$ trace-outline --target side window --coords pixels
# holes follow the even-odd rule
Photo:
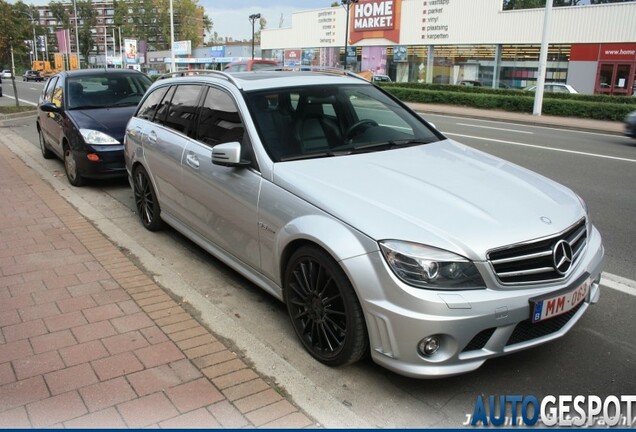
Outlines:
[[[57,82],[58,78],[57,76],[53,76],[48,82],[44,92],[43,99],[44,102],[51,102],[51,100],[55,86]]]
[[[64,80],[58,78],[58,79],[55,85],[51,98],[51,102],[55,104],[58,107],[63,107],[64,99],[63,88]]]
[[[137,115],[138,118],[140,118],[152,121],[153,118],[158,106],[167,92],[169,87],[165,86],[166,87],[161,87],[155,90],[150,94],[148,96],[139,109]]]
[[[221,143],[236,141],[241,142],[244,134],[244,127],[241,120],[236,106],[231,96],[223,91],[215,88],[209,88],[201,110],[200,119],[195,138],[201,142],[210,146],[214,146]]]
[[[196,124],[196,116],[198,96],[202,88],[200,85],[177,85],[168,110],[164,125],[182,133],[187,134]]]

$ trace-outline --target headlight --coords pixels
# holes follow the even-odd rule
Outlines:
[[[385,240],[379,242],[384,256],[396,276],[404,282],[415,287],[428,289],[451,290],[484,289],[485,285],[483,279],[474,264],[462,256],[443,250],[419,244],[395,240]]]
[[[84,140],[87,144],[104,145],[116,145],[121,143],[112,137],[102,132],[94,130],[88,129],[80,129],[80,133],[83,135]]]

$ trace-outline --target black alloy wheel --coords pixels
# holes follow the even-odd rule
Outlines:
[[[84,184],[84,178],[79,174],[76,161],[73,153],[69,145],[65,143],[64,148],[64,161],[63,159],[64,164],[65,172],[70,184],[73,186],[79,187]]]
[[[296,251],[289,261],[285,275],[284,292],[286,305],[295,331],[310,354],[319,361],[329,366],[341,366],[353,363],[362,358],[368,352],[368,337],[362,310],[352,286],[341,268],[327,253],[317,247],[305,246]]]
[[[39,143],[41,152],[44,159],[51,159],[54,157],[54,153],[48,148],[45,142],[44,137],[42,132],[38,127],[38,131]]]
[[[133,185],[136,208],[140,219],[144,227],[150,231],[156,231],[161,229],[164,225],[160,215],[160,207],[152,184],[145,169],[140,165],[134,170],[133,179]]]

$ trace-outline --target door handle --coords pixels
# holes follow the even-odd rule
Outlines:
[[[191,153],[186,156],[186,163],[190,166],[194,168],[198,169],[200,164],[198,159],[196,155]]]
[[[157,139],[157,136],[155,131],[151,131],[148,135],[148,141],[152,143],[156,143]]]
[[[136,127],[128,131],[129,135],[133,137],[137,137],[137,135],[141,134],[141,129],[140,127]]]

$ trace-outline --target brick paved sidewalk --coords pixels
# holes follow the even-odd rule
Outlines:
[[[196,321],[128,258],[8,149],[0,144],[0,428],[82,427],[159,427],[180,428],[305,427],[314,425],[313,421],[269,384]]]

